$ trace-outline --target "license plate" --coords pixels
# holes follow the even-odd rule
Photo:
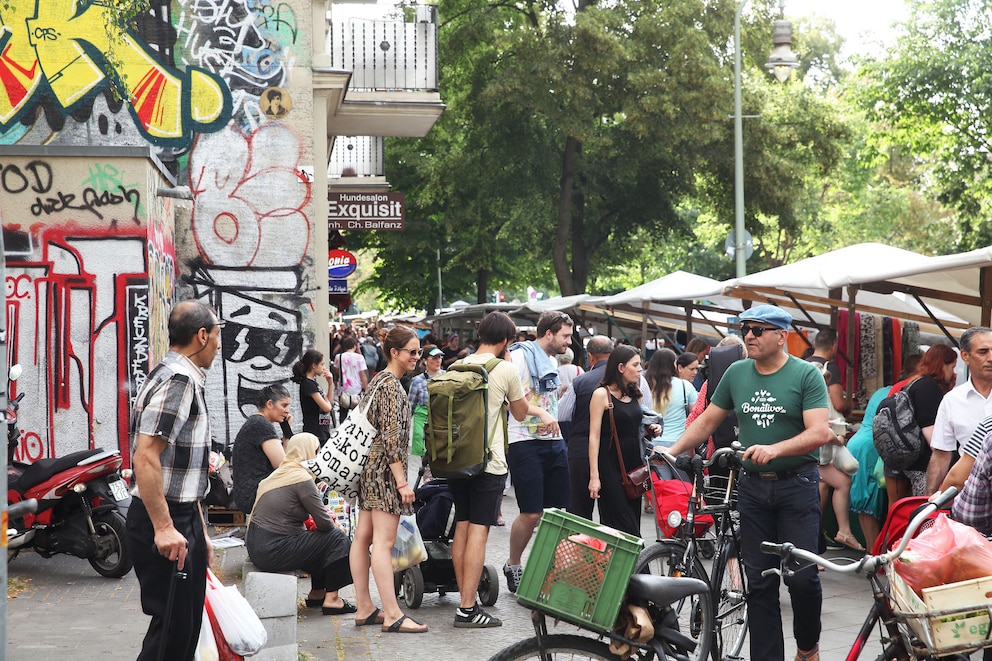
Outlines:
[[[117,502],[128,500],[128,494],[126,486],[123,480],[119,479],[108,481],[112,494]]]

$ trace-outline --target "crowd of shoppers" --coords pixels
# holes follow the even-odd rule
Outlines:
[[[840,378],[837,334],[828,328],[815,335],[807,361],[786,351],[793,319],[774,305],[757,305],[741,313],[739,334],[719,343],[738,352],[714,373],[724,354],[694,340],[682,353],[659,347],[645,366],[636,347],[593,336],[584,346],[588,372],[571,357],[575,323],[563,312],[543,312],[532,335],[522,337],[505,313],[489,313],[476,330],[476,344],[465,344],[452,332],[441,346],[401,325],[361,338],[347,333],[334,339],[330,362],[315,348],[304,352],[293,369],[302,415],[302,433],[292,435],[291,393],[279,383],[265,387],[233,444],[234,500],[250,516],[246,539],[253,562],[265,571],[303,570],[312,577],[307,603],[329,615],[354,614],[356,626],[377,625],[386,633],[425,633],[429,628],[403,613],[395,597],[391,557],[400,515],[412,513],[415,494],[408,480],[411,439],[422,437],[429,381],[458,361],[484,364],[501,359],[490,373],[490,417],[507,428],[509,452],[496,445],[483,474],[450,481],[455,523],[451,557],[460,595],[454,627],[492,628],[502,623],[475,602],[490,528],[497,523],[508,476],[513,478],[520,513],[510,527],[510,553],[503,567],[508,589],[515,592],[522,574],[522,559],[544,507],[561,507],[633,535],[641,535],[640,501],[626,497],[621,473],[643,465],[644,404],[665,421],[652,443],[673,453],[713,451],[720,427],[730,421],[744,450],[744,469],[738,485],[744,565],[748,574],[751,658],[782,659],[784,650],[777,575],[763,575],[777,560],[760,552],[761,541],[787,541],[816,552],[824,526],[824,512],[831,507],[838,527],[833,540],[858,552],[864,549],[849,519],[853,511],[869,549],[877,536],[888,505],[907,495],[927,495],[952,485],[964,490],[954,515],[982,529],[992,529],[992,498],[987,498],[992,436],[992,329],[976,326],[960,337],[960,358],[970,370],[967,380],[954,388],[958,354],[949,344],[933,343],[901,381],[871,393],[860,428],[845,440],[852,400]],[[219,348],[220,321],[208,306],[191,302],[177,304],[169,320],[171,351],[140,390],[132,416],[136,503],[128,517],[128,535],[145,548],[134,556],[146,610],[154,617],[144,647],[165,643],[182,659],[199,624],[199,611],[188,607],[203,595],[198,580],[186,585],[178,598],[184,613],[162,630],[168,606],[153,595],[162,587],[164,561],[206,567],[211,554],[198,499],[210,435],[202,392],[203,374]],[[353,541],[337,527],[306,464],[359,400],[377,433],[362,474]],[[870,425],[882,399],[904,388],[928,449],[910,469],[886,467],[874,446]],[[806,567],[785,578],[793,608],[798,660],[818,661],[822,591],[816,567]],[[850,477],[820,457],[820,447],[845,443],[859,466]],[[337,590],[353,583],[356,603],[342,599]],[[376,582],[381,605],[372,603],[371,580]],[[174,444],[173,455],[160,450]]]

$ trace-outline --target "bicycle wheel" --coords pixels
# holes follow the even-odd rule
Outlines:
[[[694,640],[695,649],[687,652],[688,661],[702,661],[709,656],[715,634],[715,625],[711,595],[709,592],[684,599],[672,605],[672,609],[678,620],[678,631]],[[697,557],[687,564],[685,543],[677,540],[662,539],[644,549],[640,554],[634,569],[635,573],[643,573],[661,576],[686,577],[697,578],[709,584],[707,573]]]
[[[541,645],[536,636],[514,644],[497,653],[488,661],[522,661],[534,659],[552,659],[556,661],[586,660],[607,661],[620,661],[620,657],[611,654],[607,643],[576,635],[556,635],[543,636]]]
[[[714,658],[718,660],[730,656],[738,656],[742,648],[747,632],[747,597],[746,580],[743,565],[739,557],[739,550],[732,539],[725,539],[713,567],[712,585],[715,589],[715,613],[716,639],[714,645]]]

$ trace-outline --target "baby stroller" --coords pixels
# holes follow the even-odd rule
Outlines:
[[[418,526],[427,551],[427,559],[419,564],[394,574],[394,585],[397,596],[401,596],[408,608],[420,608],[425,592],[437,593],[443,596],[448,593],[459,593],[451,553],[451,546],[455,525],[454,505],[451,493],[446,480],[437,478],[420,485],[426,468],[423,464],[418,472],[414,506]],[[499,591],[499,575],[496,568],[485,564],[478,588],[478,595],[482,605],[491,606],[496,603]]]

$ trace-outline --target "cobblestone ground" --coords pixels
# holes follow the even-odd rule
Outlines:
[[[134,660],[149,619],[141,612],[139,590],[133,572],[121,580],[102,578],[83,560],[63,555],[46,560],[28,551],[7,565],[12,585],[20,591],[7,602],[8,643],[5,658],[12,661],[81,660],[121,661]],[[503,648],[533,634],[528,612],[508,591],[500,571],[500,592],[497,603],[487,610],[505,622],[501,628],[470,630],[452,628],[457,595],[426,594],[419,609],[403,609],[411,616],[430,625],[432,631],[423,635],[382,634],[377,627],[355,627],[353,618],[321,616],[319,610],[302,609],[298,625],[300,657],[319,661],[457,659],[484,660]],[[871,604],[865,580],[855,576],[822,573],[825,595],[821,657],[825,660],[843,658]],[[241,567],[247,553],[241,548],[219,552],[215,564],[219,574],[227,584],[240,582]],[[508,554],[509,527],[492,528],[486,562],[501,570]],[[517,512],[512,487],[502,509],[508,525]],[[646,540],[654,540],[654,525],[649,515],[643,515],[642,530]],[[783,591],[783,611],[786,632],[792,631],[787,592]],[[298,581],[301,600],[309,588],[309,580]],[[879,644],[873,643],[863,658],[874,658]],[[578,633],[571,625],[559,624],[559,632]],[[787,640],[787,659],[794,653],[794,646]],[[349,599],[354,593],[347,587],[341,594]]]

